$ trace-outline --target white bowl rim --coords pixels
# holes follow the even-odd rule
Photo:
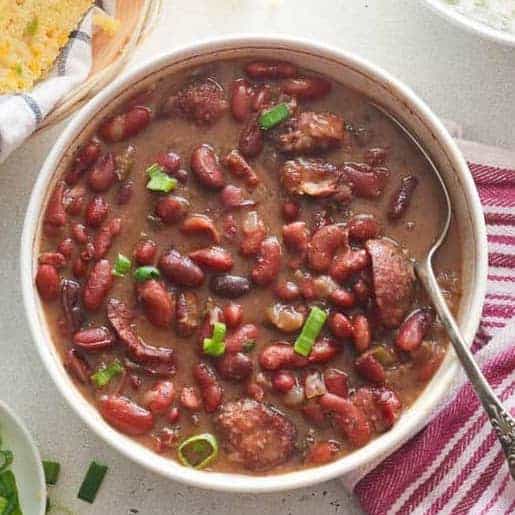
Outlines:
[[[107,87],[78,112],[55,143],[42,168],[33,189],[26,214],[21,243],[20,266],[24,307],[31,332],[41,358],[58,389],[78,416],[99,436],[122,454],[153,472],[196,487],[231,492],[272,492],[304,487],[339,477],[391,452],[411,435],[421,420],[427,420],[433,409],[446,392],[457,372],[459,366],[456,359],[450,361],[439,382],[424,394],[426,402],[415,410],[406,410],[402,422],[367,445],[336,461],[320,467],[266,476],[201,471],[180,466],[172,460],[161,457],[113,429],[104,420],[90,419],[81,412],[80,406],[85,400],[76,387],[70,388],[70,381],[60,370],[50,351],[51,342],[46,341],[40,324],[36,299],[37,295],[32,276],[33,264],[33,243],[40,213],[49,182],[63,153],[92,116],[126,84],[133,83],[167,64],[188,56],[241,47],[278,48],[315,53],[323,58],[339,61],[370,74],[391,86],[409,107],[423,117],[435,138],[439,141],[456,168],[462,172],[460,176],[471,211],[471,221],[477,241],[477,277],[476,294],[471,304],[467,327],[467,336],[470,343],[478,327],[486,288],[487,267],[486,232],[480,201],[467,165],[457,146],[441,122],[415,93],[384,70],[349,52],[308,40],[281,35],[259,35],[237,34],[207,39],[157,56],[123,75]]]
[[[462,13],[454,9],[452,5],[445,4],[442,0],[423,0],[432,10],[460,28],[465,29],[469,32],[486,38],[497,43],[511,46],[515,46],[515,34],[497,29]]]

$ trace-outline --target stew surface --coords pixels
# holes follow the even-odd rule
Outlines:
[[[41,231],[36,282],[56,346],[77,387],[111,425],[149,447],[188,466],[246,473],[278,473],[333,461],[392,427],[439,367],[447,348],[446,338],[416,280],[410,258],[420,258],[440,229],[444,203],[429,167],[412,143],[360,93],[287,63],[226,61],[163,78],[134,96],[108,117],[94,121],[95,133],[65,166],[48,200]],[[459,304],[461,254],[458,234],[454,225],[436,263],[439,280],[453,309]]]

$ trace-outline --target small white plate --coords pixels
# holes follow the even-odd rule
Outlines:
[[[2,440],[2,449],[10,449],[14,455],[14,460],[11,468],[16,478],[21,508],[24,515],[44,515],[46,506],[46,489],[44,473],[39,452],[31,436],[22,422],[4,402],[0,400],[0,433]]]

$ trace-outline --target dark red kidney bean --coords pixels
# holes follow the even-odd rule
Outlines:
[[[134,182],[131,180],[126,180],[121,183],[116,197],[116,201],[118,205],[124,205],[128,204],[132,197],[134,189]]]
[[[333,461],[337,456],[341,448],[337,442],[333,441],[323,441],[317,442],[310,446],[305,458],[305,462],[317,465],[321,465]]]
[[[166,380],[162,380],[155,383],[142,397],[142,403],[148,410],[154,414],[165,414],[171,406],[175,398],[175,388],[173,382]]]
[[[154,418],[151,412],[143,408],[129,399],[125,397],[117,395],[107,395],[100,398],[98,402],[99,410],[101,414],[108,423],[120,431],[129,435],[135,436],[144,434],[150,431],[154,425]]]
[[[224,209],[229,210],[241,208],[248,208],[252,207],[256,205],[255,201],[251,199],[245,198],[244,191],[240,188],[236,186],[232,185],[226,185],[220,194],[220,200],[222,205]]]
[[[211,247],[191,252],[188,256],[197,264],[217,272],[224,272],[228,271],[233,267],[234,261],[230,252],[221,247]]]
[[[65,176],[66,183],[70,186],[77,184],[83,174],[88,168],[94,164],[99,157],[101,152],[101,147],[98,141],[92,140],[79,149],[75,158],[72,166]]]
[[[214,243],[220,243],[220,235],[211,218],[205,215],[199,214],[195,214],[188,217],[182,224],[180,229],[183,234],[190,235],[200,234],[208,236]]]
[[[343,371],[339,369],[333,368],[329,368],[324,371],[324,381],[328,392],[342,397],[348,397],[348,378],[347,374]]]
[[[263,286],[270,284],[275,279],[278,274],[280,269],[282,252],[280,242],[274,237],[268,237],[262,242],[256,262],[252,270],[251,275],[253,282],[258,285]]]
[[[121,218],[114,218],[101,225],[94,239],[94,256],[96,260],[103,258],[107,253],[111,247],[113,238],[119,234],[121,230]]]
[[[328,80],[321,77],[300,77],[296,78],[290,78],[281,82],[281,89],[287,94],[302,100],[317,100],[325,96],[330,93],[332,86]]]
[[[88,190],[84,184],[81,183],[66,191],[64,195],[63,202],[67,213],[72,216],[78,216],[82,214],[87,202],[88,198]]]
[[[310,399],[302,408],[302,412],[305,418],[307,418],[311,424],[314,424],[315,426],[322,427],[326,424],[326,419],[325,414],[320,405],[316,399]]]
[[[217,360],[216,365],[218,372],[223,379],[233,381],[241,381],[248,378],[252,374],[253,368],[253,363],[250,357],[246,354],[242,352],[225,352],[224,355]]]
[[[300,211],[300,207],[298,203],[292,200],[288,200],[283,203],[281,207],[281,214],[285,221],[290,222],[294,222],[298,218]]]
[[[43,252],[38,258],[39,264],[51,265],[57,268],[63,268],[66,264],[66,257],[59,252]]]
[[[330,393],[325,393],[319,400],[321,407],[335,414],[335,420],[342,432],[353,446],[360,447],[368,443],[371,437],[371,428],[367,419],[363,411],[356,406],[349,400]]]
[[[359,197],[370,198],[378,198],[382,193],[389,175],[389,173],[386,169],[372,168],[365,164],[357,163],[347,163],[342,167],[343,173],[352,185],[352,189],[354,194]]]
[[[198,287],[204,282],[204,273],[201,268],[192,261],[189,257],[181,255],[177,250],[172,249],[163,254],[159,260],[158,267],[169,280],[177,285],[193,287]]]
[[[418,309],[414,311],[404,320],[399,328],[395,341],[396,345],[400,350],[407,351],[411,351],[419,347],[430,329],[433,322],[433,314],[431,309],[424,308],[426,309]]]
[[[300,355],[295,352],[293,346],[287,343],[278,342],[270,345],[261,351],[259,358],[259,364],[263,369],[273,371],[283,368],[301,368],[308,365],[308,359]]]
[[[40,297],[47,302],[55,300],[59,297],[60,291],[60,283],[59,274],[55,266],[48,264],[39,264],[37,271],[35,281]]]
[[[287,302],[291,302],[297,300],[301,297],[301,292],[299,286],[293,282],[282,279],[274,286],[274,292],[275,296],[282,300]]]
[[[85,351],[98,351],[110,348],[115,344],[115,336],[108,328],[104,326],[92,327],[81,330],[77,332],[73,335],[73,344]]]
[[[270,84],[265,84],[260,85],[255,91],[252,103],[252,110],[258,112],[262,110],[268,106],[271,102],[272,98],[272,89]]]
[[[85,225],[78,223],[73,223],[71,226],[71,235],[74,240],[78,243],[81,244],[85,244],[88,240],[89,238]]]
[[[247,158],[254,158],[258,156],[263,149],[264,143],[264,139],[262,131],[259,126],[256,117],[251,117],[243,129],[241,130],[238,143],[238,150]]]
[[[233,81],[231,89],[231,98],[230,102],[232,115],[236,121],[241,122],[245,121],[248,117],[252,109],[252,104],[254,92],[251,86],[247,80],[241,78]]]
[[[87,262],[92,261],[95,255],[95,248],[92,242],[87,242],[85,248],[85,249],[80,252],[80,257],[82,260]]]
[[[170,423],[172,424],[176,424],[179,420],[180,416],[180,412],[178,408],[176,407],[172,407],[166,416],[166,420]]]
[[[88,261],[84,261],[81,257],[78,257],[73,261],[72,266],[72,272],[74,276],[74,277],[79,278],[85,277],[87,275],[89,266]]]
[[[427,382],[434,374],[438,369],[445,355],[445,350],[442,346],[437,344],[434,342],[424,342],[421,346],[414,350],[411,354],[415,363],[415,367],[417,379],[422,382]]]
[[[169,196],[160,197],[155,206],[155,214],[166,224],[173,224],[177,223],[185,217],[190,207],[190,203],[185,198],[171,195]]]
[[[259,330],[257,326],[253,324],[246,324],[241,326],[235,331],[227,336],[225,340],[226,352],[235,353],[244,351],[246,344],[251,343],[251,342],[255,343],[259,335]]]
[[[255,382],[252,381],[248,383],[247,388],[247,392],[248,396],[257,401],[263,401],[265,393],[263,387]]]
[[[348,235],[351,240],[361,241],[365,241],[369,239],[377,238],[381,232],[379,223],[373,214],[359,214],[351,217],[347,223]]]
[[[316,231],[311,240],[308,246],[308,251],[307,256],[309,266],[314,270],[320,272],[327,271],[330,267],[337,249],[347,244],[347,235],[339,226],[334,224],[325,226]]]
[[[337,307],[340,308],[351,308],[355,305],[356,301],[354,293],[343,288],[339,288],[333,291],[329,296],[329,301]]]
[[[155,326],[165,328],[170,326],[174,315],[174,306],[170,294],[166,289],[164,285],[159,281],[151,279],[138,284],[137,289],[138,298],[142,304],[147,319]]]
[[[374,148],[370,148],[365,151],[364,155],[364,159],[366,163],[372,167],[383,166],[386,162],[388,156],[388,152],[386,148],[380,147],[376,147]]]
[[[341,253],[337,254],[332,261],[329,270],[329,275],[336,281],[341,283],[347,279],[353,274],[358,272],[370,265],[370,257],[368,253],[365,249],[351,250],[353,249],[347,249]]]
[[[91,311],[97,310],[102,304],[113,284],[112,268],[110,262],[106,259],[102,259],[95,263],[88,276],[83,292],[83,300],[86,308]]]
[[[417,177],[413,176],[407,176],[402,179],[400,187],[394,194],[390,202],[390,207],[388,214],[389,219],[396,220],[402,217],[410,205],[411,199],[418,183]]]
[[[296,66],[290,63],[282,61],[257,61],[249,63],[245,67],[245,71],[248,76],[254,79],[278,79],[295,77],[297,70]]]
[[[70,238],[64,238],[59,244],[57,248],[58,253],[62,254],[66,259],[72,258],[71,257],[75,246],[72,239]]]
[[[183,387],[180,397],[180,402],[183,407],[192,411],[199,411],[201,407],[202,403],[198,390],[194,387]]]
[[[353,331],[353,340],[355,348],[359,352],[363,352],[369,348],[371,343],[371,331],[369,322],[366,316],[361,314],[358,314],[353,317],[352,321]]]
[[[81,285],[76,281],[68,279],[64,279],[61,283],[61,302],[65,319],[69,332],[73,333],[79,330],[85,317],[80,302]]]
[[[174,174],[181,168],[181,157],[177,153],[173,152],[163,152],[158,154],[156,158],[156,162],[169,174],[175,176]]]
[[[134,248],[133,255],[135,260],[138,265],[149,265],[153,264],[155,258],[157,253],[157,245],[155,241],[148,239],[143,239],[138,241]]]
[[[207,144],[202,144],[194,148],[191,157],[190,165],[193,172],[200,183],[205,187],[209,189],[216,190],[223,188],[225,183],[222,170],[219,161],[218,157],[213,147]]]
[[[242,227],[243,238],[239,248],[242,255],[247,256],[257,254],[266,235],[266,227],[256,211],[252,211],[247,214],[243,222]]]
[[[234,329],[241,325],[243,318],[243,307],[239,304],[231,302],[224,306],[223,311],[223,315],[227,328]]]
[[[385,423],[388,428],[392,427],[396,421],[400,416],[402,409],[402,404],[399,398],[395,392],[389,388],[385,387],[375,388],[374,394],[375,402],[382,414]]]
[[[329,320],[329,328],[331,332],[336,338],[343,339],[347,339],[353,336],[353,326],[350,320],[347,316],[342,313],[333,313]]]
[[[295,386],[296,382],[296,377],[291,371],[287,370],[277,370],[272,377],[272,387],[277,391],[281,393],[285,393],[291,390]]]
[[[386,377],[383,365],[378,361],[372,353],[368,352],[358,357],[355,362],[354,365],[359,374],[364,378],[369,381],[376,383],[383,383]]]
[[[303,256],[307,252],[309,241],[309,231],[305,222],[299,221],[282,226],[282,230],[283,240],[287,248],[291,251]]]
[[[49,199],[46,209],[44,219],[45,224],[55,227],[60,227],[64,226],[67,220],[67,217],[63,201],[64,200],[65,186],[65,182],[59,182],[55,187]]]
[[[84,384],[88,383],[91,373],[91,369],[89,365],[82,355],[75,349],[69,349],[66,354],[64,365],[71,374],[79,381]]]
[[[222,219],[223,235],[225,239],[232,240],[237,236],[238,229],[235,218],[232,214],[225,214]]]
[[[246,186],[253,188],[259,183],[259,178],[253,169],[243,156],[237,149],[234,149],[226,155],[223,160],[223,163],[235,177],[242,178],[245,182]]]
[[[326,363],[333,359],[342,349],[340,345],[338,345],[334,339],[328,337],[324,337],[319,339],[315,342],[309,355],[307,359],[310,364],[321,364]]]
[[[371,295],[371,290],[367,283],[363,279],[359,279],[353,284],[352,289],[354,293],[357,303],[361,304],[365,304],[369,299]]]
[[[90,171],[88,175],[88,187],[95,192],[104,192],[110,189],[117,179],[115,161],[112,153],[108,152],[101,157]]]
[[[146,107],[138,105],[132,107],[126,112],[110,118],[103,122],[99,128],[99,133],[103,140],[107,142],[118,142],[134,136],[146,128],[150,124],[151,118],[151,111]]]
[[[99,227],[103,223],[107,216],[109,211],[109,205],[103,197],[99,195],[95,195],[88,204],[86,208],[85,220],[87,225],[91,227]]]
[[[241,276],[226,274],[221,274],[212,277],[209,285],[212,292],[221,297],[235,299],[247,294],[250,290],[250,281],[246,278]]]
[[[199,303],[196,293],[187,291],[185,292],[181,292],[178,296],[176,306],[176,331],[179,335],[184,337],[192,335],[200,325],[200,312]]]
[[[193,367],[193,375],[199,386],[204,406],[206,412],[211,413],[215,411],[219,407],[223,400],[223,390],[213,370],[207,363],[201,362]]]

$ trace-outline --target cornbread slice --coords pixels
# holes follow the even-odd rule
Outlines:
[[[89,7],[93,4],[93,0],[0,0],[0,94],[24,91],[32,88],[36,81],[46,75],[51,68],[61,49],[67,42],[71,31],[77,27],[81,19]]]

